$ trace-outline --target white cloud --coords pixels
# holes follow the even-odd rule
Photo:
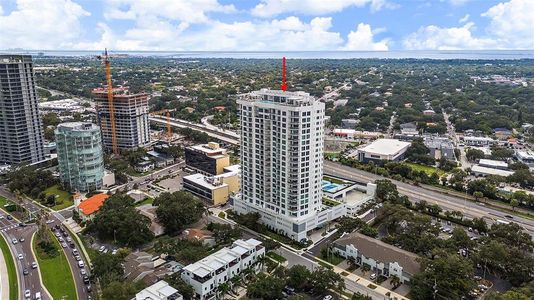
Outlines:
[[[218,0],[106,0],[106,9],[104,16],[108,19],[126,19],[135,20],[146,17],[157,17],[172,20],[182,21],[190,23],[198,23],[207,22],[209,19],[206,14],[212,12],[219,12],[228,13],[237,11],[233,5],[221,5]]]
[[[70,0],[17,0],[15,9],[6,15],[0,14],[0,44],[2,48],[15,47],[30,49],[47,49],[70,48],[73,42],[77,41],[81,35],[82,31],[80,24],[80,18],[91,15],[79,5]]]
[[[0,17],[3,13],[3,9],[1,5],[0,6]]]
[[[461,27],[441,27],[433,25],[422,27],[416,32],[409,35],[404,39],[403,44],[406,49],[534,49],[534,1],[530,0],[510,0],[510,1],[497,4],[481,15],[489,19],[489,24],[483,31],[484,34],[479,36],[475,35],[475,26],[473,22],[468,22]],[[466,18],[467,14],[460,22]]]
[[[534,49],[534,1],[530,0],[512,0],[505,3],[500,3],[492,7],[486,12],[482,16],[490,18],[490,24],[486,30],[488,34],[498,40],[500,44],[506,45],[506,48],[525,49]]]
[[[374,33],[369,24],[360,23],[357,27],[356,31],[351,31],[348,35],[348,40],[346,44],[341,50],[364,50],[383,51],[387,51],[389,48],[388,43],[389,45],[390,41],[386,39],[376,42],[374,40]],[[379,31],[383,31],[383,29],[379,29]]]
[[[497,46],[493,40],[484,38],[477,38],[473,36],[472,31],[474,28],[474,23],[469,22],[461,27],[454,27],[446,28],[433,25],[422,27],[416,32],[409,35],[404,39],[403,44],[404,48],[410,50],[447,50],[470,49],[475,49],[494,48]]]
[[[471,15],[467,14],[459,20],[459,23],[465,23],[469,20],[470,16]]]
[[[398,8],[398,5],[388,0],[261,0],[261,3],[257,4],[252,10],[253,15],[261,17],[269,17],[285,13],[297,13],[311,15],[324,15],[341,11],[351,6],[362,7],[369,5],[372,11],[377,11],[385,8],[390,9]]]

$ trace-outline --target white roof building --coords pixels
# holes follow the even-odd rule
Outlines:
[[[502,169],[504,170],[508,169],[508,163],[507,163],[503,161],[487,159],[480,159],[479,161],[479,165],[485,167],[498,169]]]
[[[534,151],[530,150],[522,151],[524,150],[517,150],[515,154],[516,158],[520,161],[526,164],[531,168],[534,168]]]
[[[137,293],[135,298],[131,300],[181,300],[183,299],[182,295],[177,292],[179,291],[172,287],[165,281],[161,280]]]
[[[476,176],[486,176],[490,175],[501,176],[506,177],[512,175],[513,173],[512,171],[502,170],[500,169],[490,168],[478,165],[473,165],[471,168],[471,173]]]
[[[394,139],[379,139],[362,148],[358,149],[358,156],[360,161],[365,162],[372,160],[398,160],[402,159],[404,154],[407,150],[410,147],[411,143],[398,140]]]

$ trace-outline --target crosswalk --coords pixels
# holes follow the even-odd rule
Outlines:
[[[15,228],[19,226],[17,224],[13,224],[11,225],[5,226],[0,229],[1,232],[5,232],[7,231]]]

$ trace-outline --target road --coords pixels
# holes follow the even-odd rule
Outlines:
[[[40,291],[43,299],[50,299],[41,284],[39,277],[39,269],[32,269],[32,263],[37,261],[33,255],[31,247],[31,240],[33,235],[37,230],[37,226],[32,224],[24,227],[20,227],[17,221],[7,219],[7,214],[3,210],[0,214],[0,230],[7,241],[11,252],[13,254],[19,282],[19,293],[20,299],[24,299],[24,293],[26,289],[30,290],[33,300],[34,294]],[[23,274],[24,269],[28,271],[28,275]],[[23,258],[19,260],[18,255],[22,254]],[[17,239],[17,243],[13,244],[13,239]],[[21,238],[23,238],[24,242],[20,242]]]
[[[71,253],[72,249],[68,247],[63,250],[66,256],[73,274],[77,291],[78,299],[87,299],[90,294],[87,290],[87,287],[84,283],[80,273],[80,268],[78,267],[78,263]],[[31,254],[30,247],[31,235],[38,230],[34,224],[23,228],[18,227],[12,230],[18,230],[19,234],[23,234],[26,240],[25,242],[14,245],[10,243],[10,246],[28,246],[26,250],[23,248],[24,251],[29,251],[30,255],[28,256],[24,252],[24,257],[32,257],[32,261],[28,262],[25,258],[22,262],[26,262],[26,266],[35,260]],[[22,199],[23,205],[29,212],[36,213],[44,209],[40,206],[27,199]],[[57,212],[53,212],[48,215],[48,220],[54,220],[54,222],[48,225],[51,227],[64,221],[66,218]],[[8,199],[13,199],[14,195],[2,187],[0,190],[0,194]],[[37,288],[35,292],[31,289],[33,294],[41,287],[34,282],[36,277],[38,282],[38,276],[34,276],[29,286],[32,284]],[[20,271],[18,273],[22,275],[23,266],[16,266]],[[7,238],[9,242],[16,236],[11,236]],[[69,231],[66,231],[69,237],[74,240]],[[10,234],[9,229],[5,232],[1,234]],[[87,262],[83,256],[82,257],[87,267]],[[22,294],[24,291],[24,287],[21,288]],[[89,273],[89,268],[86,268],[88,275]],[[16,257],[19,252],[14,252]],[[5,221],[9,221],[6,218]],[[30,272],[30,274],[36,272]],[[45,296],[42,292],[43,297]]]
[[[480,203],[475,203],[461,198],[431,190],[421,187],[394,180],[370,173],[329,161],[325,161],[323,170],[325,174],[336,176],[350,180],[354,180],[366,182],[373,182],[378,179],[389,179],[396,185],[399,192],[409,197],[412,202],[416,202],[424,200],[432,204],[437,204],[444,209],[452,211],[460,211],[466,216],[486,219],[490,224],[496,221],[497,219],[506,220],[507,213],[485,206]],[[520,225],[532,236],[534,236],[534,221],[529,220],[518,216],[514,216],[513,221]]]

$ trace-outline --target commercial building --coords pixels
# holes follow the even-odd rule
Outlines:
[[[44,140],[44,134],[38,108],[38,94],[35,87],[32,57],[28,55],[0,55],[0,163],[13,165],[25,162],[34,163],[44,160],[44,152],[43,148]]]
[[[506,177],[511,175],[514,173],[511,171],[503,170],[499,169],[491,168],[478,165],[473,165],[471,168],[471,173],[476,176],[480,176],[483,177],[491,175],[498,176]]]
[[[497,143],[497,141],[491,138],[486,137],[466,136],[463,139],[465,145],[470,146],[489,146]]]
[[[115,125],[116,139],[117,146],[120,151],[125,150],[133,149],[144,146],[149,143],[150,139],[149,130],[149,121],[148,94],[144,93],[130,93],[127,88],[113,88],[113,101]],[[108,97],[108,93],[106,88],[97,88],[92,91],[93,96],[97,104],[98,120],[102,133],[102,138],[105,149],[112,150],[112,126],[110,120],[110,115]]]
[[[78,213],[82,221],[93,220],[94,216],[99,210],[104,203],[110,196],[106,194],[103,193],[94,195],[89,198],[78,203],[76,207]]]
[[[265,249],[261,244],[261,242],[253,239],[247,240],[238,240],[234,242],[231,248],[224,248],[199,261],[184,267],[181,275],[182,279],[192,287],[194,291],[194,299],[204,300],[214,297],[219,286],[228,282],[233,278],[240,275],[246,269],[252,268],[255,272],[259,268],[255,265],[259,258],[265,255]]]
[[[487,159],[480,159],[478,163],[480,166],[490,168],[498,169],[503,170],[507,170],[508,168],[508,163],[507,163],[503,161]]]
[[[185,158],[187,167],[197,172],[208,175],[218,175],[224,172],[224,168],[230,165],[230,159],[226,149],[220,147],[218,143],[211,142],[206,144],[197,145],[185,148]]]
[[[358,149],[358,157],[359,161],[364,162],[385,160],[394,161],[398,161],[403,159],[406,151],[410,147],[411,143],[398,140],[394,139],[379,139],[362,148]]]
[[[370,268],[372,273],[388,277],[395,275],[399,278],[401,283],[405,283],[410,281],[413,275],[420,272],[420,264],[416,254],[403,250],[381,241],[364,235],[359,233],[353,233],[342,237],[333,243],[333,251],[339,255],[346,258],[350,257],[354,258],[358,266],[366,265]]]
[[[213,176],[209,176],[199,173],[183,177],[183,186],[184,190],[188,191],[197,196],[203,199],[208,200],[211,205],[218,205],[226,203],[229,199],[230,195],[239,191],[239,171],[233,171]]]
[[[59,124],[55,132],[58,160],[58,167],[61,181],[63,185],[68,186],[72,190],[84,192],[97,190],[102,188],[103,184],[104,171],[103,152],[100,131],[99,127],[91,123],[72,122]]]
[[[334,129],[333,132],[334,135],[340,137],[350,139],[374,139],[384,135],[380,132],[363,131],[360,131],[352,129]]]
[[[137,293],[135,299],[131,300],[182,300],[183,296],[176,289],[172,287],[165,281],[161,280]]]
[[[521,162],[529,166],[530,168],[534,168],[534,151],[530,150],[522,151],[524,150],[517,150],[515,153],[515,157]]]
[[[233,202],[235,210],[239,213],[258,212],[261,216],[261,221],[273,230],[299,241],[307,238],[307,232],[326,223],[343,211],[343,206],[334,207],[335,211],[325,208],[322,203],[323,150],[325,105],[305,92],[288,92],[263,89],[246,94],[239,95],[237,101],[240,111],[240,115],[241,194],[235,197]]]
[[[455,161],[456,159],[454,151],[455,148],[454,145],[450,139],[444,137],[428,136],[424,136],[424,142],[425,146],[429,148],[430,152],[430,156],[438,160],[444,158],[448,160]]]
[[[341,120],[342,128],[345,129],[355,129],[358,124],[359,124],[359,120],[355,119],[343,119]]]

